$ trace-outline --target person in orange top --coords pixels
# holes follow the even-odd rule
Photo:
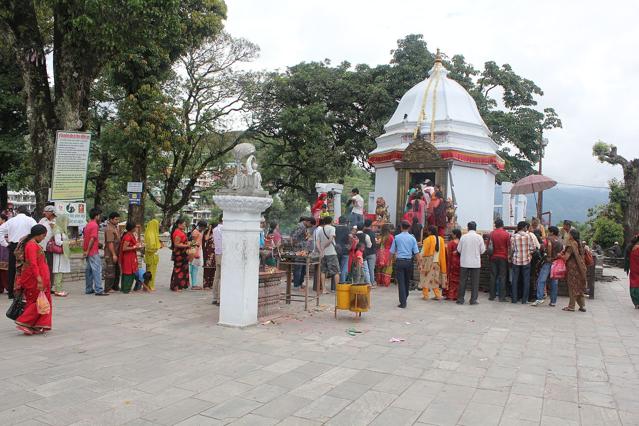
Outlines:
[[[126,224],[126,232],[122,237],[120,245],[120,251],[119,256],[121,275],[121,291],[124,293],[129,293],[135,280],[135,276],[138,271],[138,267],[137,251],[142,248],[137,239],[134,232],[137,226],[132,222],[128,221]]]
[[[52,307],[46,315],[39,314],[36,301],[40,292],[44,292],[51,306],[50,285],[50,274],[43,250],[39,244],[45,237],[47,233],[46,227],[42,225],[36,225],[31,228],[30,233],[21,241],[16,249],[16,254],[23,253],[23,261],[19,269],[19,274],[16,279],[15,291],[20,291],[21,295],[15,297],[24,297],[26,304],[23,312],[16,320],[17,329],[26,335],[41,334],[51,329],[52,321]]]
[[[423,296],[424,300],[428,300],[430,291],[432,289],[436,300],[441,300],[442,296],[440,287],[446,288],[446,274],[447,270],[446,257],[446,245],[443,237],[439,237],[436,225],[428,227],[428,235],[423,242],[422,255],[420,260],[421,282]]]

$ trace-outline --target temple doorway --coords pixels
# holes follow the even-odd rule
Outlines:
[[[410,173],[410,187],[413,188],[417,184],[423,184],[427,179],[432,182],[433,186],[438,183],[442,183],[436,181],[436,174],[433,170],[433,172],[414,172]]]

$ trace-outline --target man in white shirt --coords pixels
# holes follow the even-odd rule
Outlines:
[[[19,206],[17,210],[17,215],[11,218],[6,222],[0,226],[0,245],[8,247],[9,254],[8,277],[8,293],[9,299],[14,299],[13,291],[16,272],[16,260],[14,252],[20,240],[31,232],[31,228],[37,224],[34,219],[26,215],[27,211],[26,206]]]
[[[335,238],[336,230],[332,223],[332,217],[328,216],[321,219],[320,225],[317,229],[315,243],[321,257],[321,270],[322,274],[320,279],[321,287],[324,293],[329,293],[326,283],[326,279],[331,279],[331,290],[335,289],[336,285],[339,281],[340,268],[337,253],[335,246]]]
[[[353,188],[351,192],[351,197],[349,201],[351,208],[351,215],[350,222],[351,226],[356,226],[360,224],[363,224],[364,220],[363,213],[364,215],[363,205],[364,207],[364,201],[359,192],[358,188]]]
[[[212,230],[213,236],[216,268],[214,278],[213,287],[212,285],[213,299],[212,304],[219,306],[220,302],[220,284],[221,280],[222,258],[223,249],[222,251],[223,222],[223,218],[220,214],[218,225]]]
[[[47,230],[45,237],[40,244],[42,248],[45,253],[46,262],[49,267],[51,282],[53,282],[53,253],[47,251],[47,245],[49,241],[53,236],[53,229],[55,225],[55,217],[56,219],[55,207],[52,205],[48,205],[44,207],[43,213],[44,217],[39,221],[39,224],[44,225]]]
[[[476,233],[476,223],[472,221],[467,224],[468,229],[468,233],[462,236],[458,245],[457,250],[460,254],[460,264],[461,268],[460,275],[460,286],[458,295],[457,304],[463,305],[466,289],[466,283],[469,276],[471,280],[471,295],[470,304],[474,305],[478,304],[477,300],[478,296],[479,281],[481,266],[481,255],[485,252],[486,248],[482,236]]]

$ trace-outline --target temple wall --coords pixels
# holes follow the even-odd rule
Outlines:
[[[476,221],[479,230],[491,230],[493,226],[494,196],[495,176],[491,171],[481,168],[466,167],[456,162],[452,168],[451,173],[453,182],[456,201],[458,206],[457,211],[458,223],[461,228],[465,228],[467,223],[471,221]]]
[[[386,167],[377,167],[375,173],[375,196],[384,198],[387,204],[391,220],[393,223],[396,216],[396,212],[398,176],[397,172],[393,166],[390,165]],[[373,211],[370,213],[374,213],[374,209]]]

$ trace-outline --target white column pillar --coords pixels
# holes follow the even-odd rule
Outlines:
[[[513,185],[511,182],[502,182],[501,186],[502,194],[502,219],[506,226],[515,226],[514,217],[514,210],[512,204],[511,196],[510,191]]]
[[[217,206],[223,210],[223,232],[222,237],[223,247],[221,277],[219,320],[217,324],[236,327],[243,327],[257,324],[258,285],[259,279],[259,238],[261,213],[272,204],[272,198],[266,197],[227,195],[217,195],[212,198]]]
[[[334,217],[335,222],[341,215],[341,195],[343,191],[343,185],[335,183],[316,183],[315,187],[318,194],[331,191],[335,194],[333,199]]]

